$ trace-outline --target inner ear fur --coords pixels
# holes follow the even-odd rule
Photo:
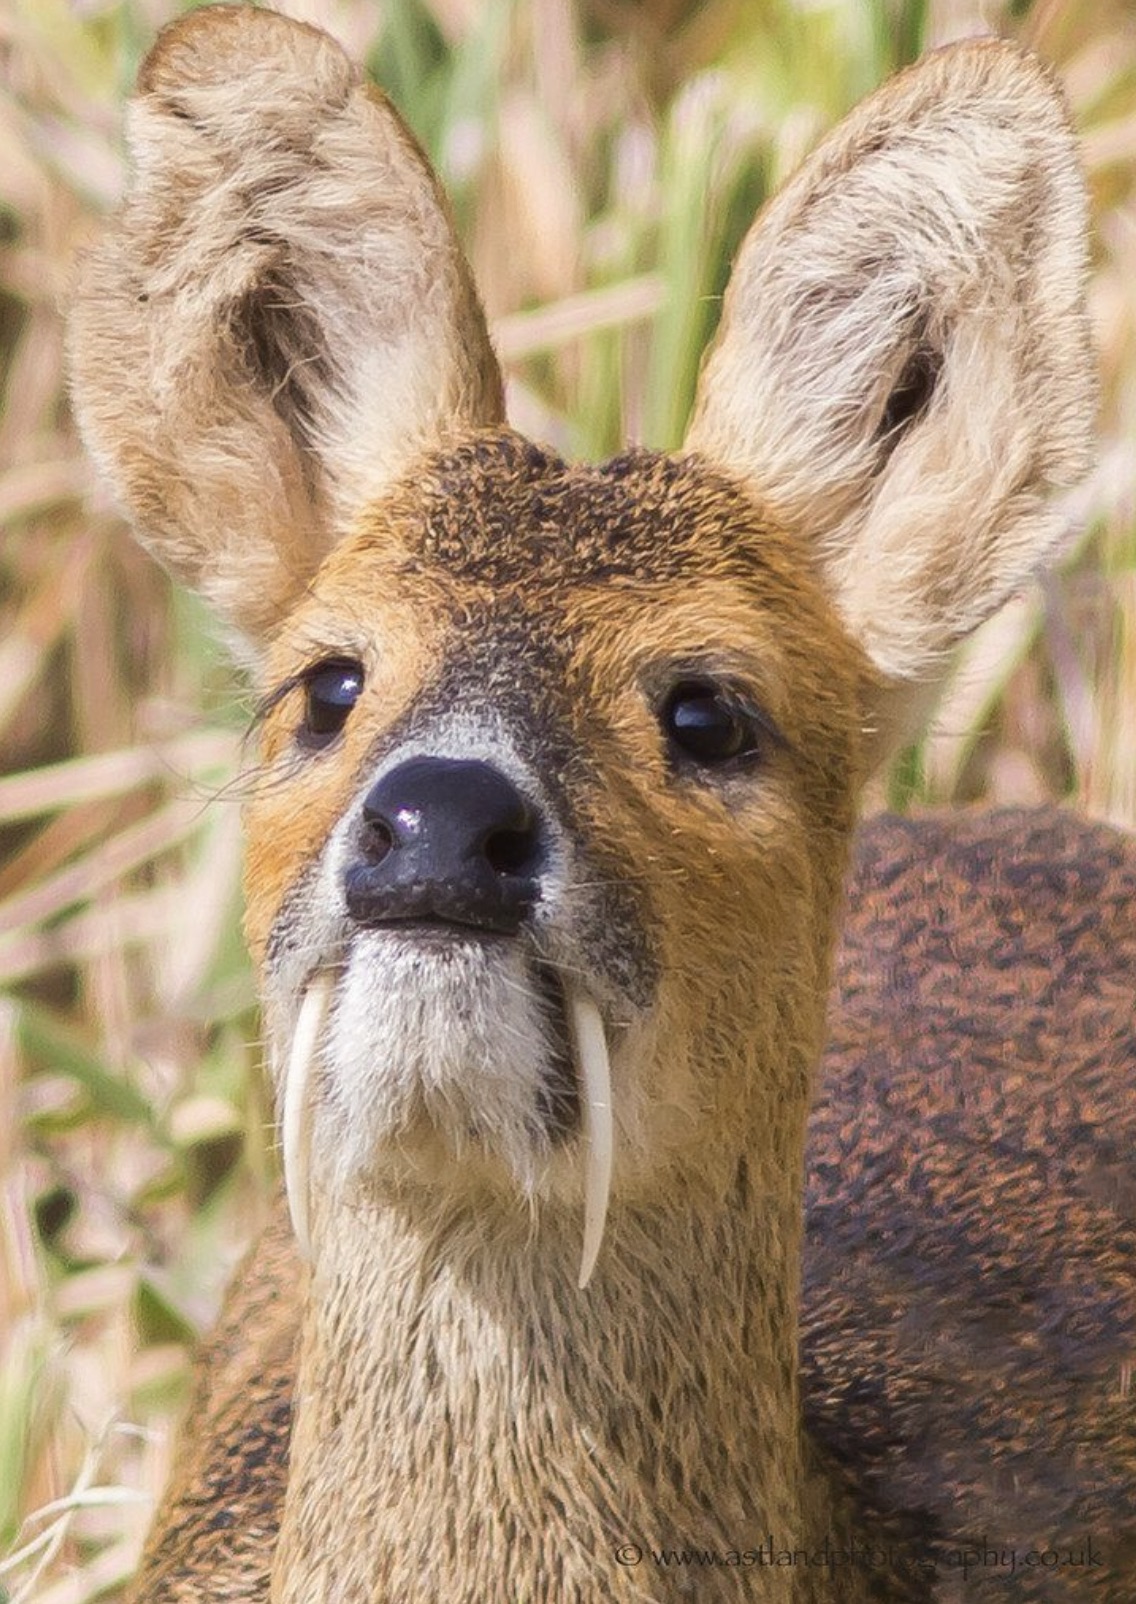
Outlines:
[[[127,120],[133,179],[116,222],[81,267],[71,326],[72,389],[83,433],[142,537],[184,579],[202,590],[253,649],[270,632],[355,512],[404,470],[417,452],[463,430],[503,420],[502,386],[483,315],[441,192],[422,151],[390,105],[329,36],[270,12],[218,5],[198,10],[165,29],[144,64]]]
[[[887,689],[874,716],[895,724],[904,685],[922,702],[948,651],[1027,578],[1061,532],[1050,498],[1080,478],[1089,461],[1095,391],[1085,301],[1087,222],[1084,186],[1061,92],[1040,62],[1005,42],[983,39],[934,52],[865,102],[827,139],[758,218],[735,263],[719,333],[704,365],[686,445],[743,477],[775,519],[812,545],[839,610],[867,650]]]

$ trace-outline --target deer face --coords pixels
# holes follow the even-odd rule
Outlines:
[[[427,162],[393,111],[327,36],[271,13],[224,6],[196,11],[168,29],[145,64],[130,121],[136,180],[115,228],[86,264],[71,334],[78,406],[88,439],[148,543],[217,604],[263,685],[262,764],[249,810],[248,930],[259,962],[299,1224],[310,1163],[316,1190],[419,1189],[557,1204],[577,1196],[584,1155],[587,1274],[609,1193],[664,1202],[681,1183],[719,1186],[741,1151],[793,1191],[825,988],[826,959],[858,780],[937,678],[948,650],[1029,575],[1060,528],[1048,500],[1082,472],[1093,396],[1083,311],[1084,196],[1060,98],[1036,62],[992,41],[938,53],[862,105],[769,205],[743,243],[681,458],[632,453],[600,468],[568,467],[503,429],[502,385],[472,284]]]
[[[598,469],[572,468],[509,433],[492,433],[424,463],[411,481],[375,506],[325,565],[272,649],[262,769],[249,814],[249,934],[262,963],[277,1061],[284,1064],[303,995],[318,970],[335,971],[334,996],[314,1087],[321,1164],[362,1177],[579,1195],[582,1086],[567,998],[582,993],[598,1007],[612,1056],[618,1187],[651,1188],[676,1165],[702,1167],[724,1147],[710,1133],[733,1106],[785,1097],[783,1053],[760,1047],[799,997],[823,997],[823,961],[854,801],[861,691],[869,669],[792,548],[741,490],[699,462],[632,453]],[[749,1034],[749,1050],[723,1050],[732,1037]]]

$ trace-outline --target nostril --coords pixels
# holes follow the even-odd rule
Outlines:
[[[487,837],[482,848],[485,858],[495,873],[504,876],[517,874],[532,868],[536,847],[535,832],[530,828],[499,829]]]
[[[361,849],[365,861],[371,866],[376,866],[384,860],[393,848],[395,843],[393,833],[386,821],[375,817],[369,817],[365,819],[362,832]]]

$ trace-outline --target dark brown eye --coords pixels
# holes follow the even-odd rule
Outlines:
[[[342,729],[363,688],[364,677],[361,665],[353,660],[336,660],[318,664],[304,676],[305,713],[301,736],[308,745],[321,746],[330,742]]]
[[[662,708],[661,721],[666,735],[679,753],[701,765],[710,766],[756,754],[759,748],[761,731],[756,721],[727,697],[719,687],[705,681],[687,681],[674,686]]]

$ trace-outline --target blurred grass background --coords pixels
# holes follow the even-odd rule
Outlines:
[[[275,1164],[258,1068],[253,993],[239,936],[239,817],[224,789],[236,766],[247,704],[200,609],[134,548],[83,461],[66,406],[61,316],[72,258],[121,187],[120,109],[138,64],[174,0],[0,0],[0,1116],[0,1555],[0,1598],[62,1604],[118,1594],[170,1458],[169,1422],[183,1399],[191,1344],[213,1315],[234,1256],[258,1221]],[[891,802],[1069,800],[1095,814],[1136,826],[1136,524],[1133,519],[1136,267],[1136,14],[1127,0],[702,0],[314,0],[282,8],[327,26],[370,65],[415,127],[449,187],[510,377],[514,420],[573,454],[602,456],[629,439],[664,447],[679,442],[697,368],[735,245],[758,204],[843,110],[927,46],[990,30],[1024,39],[1059,67],[1081,128],[1095,214],[1093,304],[1103,379],[1100,463],[1072,504],[1066,566],[992,622],[966,652],[931,734],[898,763],[886,786]]]

